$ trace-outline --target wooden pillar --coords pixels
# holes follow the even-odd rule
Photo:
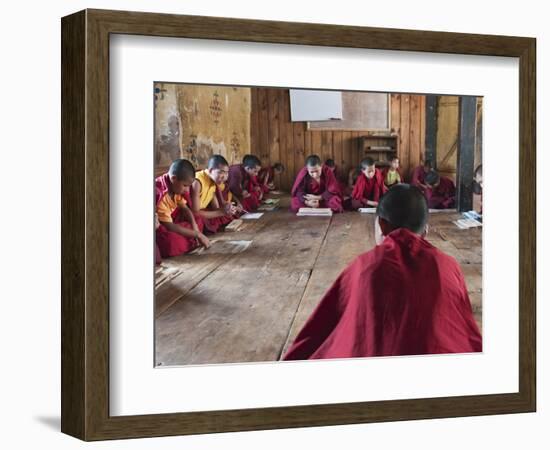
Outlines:
[[[437,130],[437,106],[438,96],[434,95],[426,95],[426,107],[425,111],[426,117],[425,123],[426,128],[425,133],[425,146],[424,161],[431,160],[433,164],[434,169],[436,168],[437,160],[436,156]]]
[[[460,212],[472,210],[473,197],[472,193],[474,165],[475,139],[477,100],[475,96],[461,96],[459,99],[459,123],[457,148],[458,152],[457,171],[457,195],[458,209]]]

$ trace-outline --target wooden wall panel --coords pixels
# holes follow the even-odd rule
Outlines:
[[[334,159],[339,168],[339,175],[346,180],[350,168],[358,165],[364,156],[360,147],[360,137],[365,133],[358,131],[329,131],[307,130],[307,124],[302,122],[294,123],[290,122],[290,114],[288,89],[276,89],[252,88],[251,139],[255,152],[262,160],[264,164],[282,163],[286,169],[277,182],[279,188],[288,192],[297,173],[303,166],[306,157],[311,154],[317,154],[324,160],[330,158]],[[399,156],[401,160],[401,168],[406,178],[410,176],[414,167],[423,161],[425,130],[425,97],[421,95],[391,94],[391,113],[392,127],[400,137]],[[385,141],[380,141],[379,145],[383,145]]]

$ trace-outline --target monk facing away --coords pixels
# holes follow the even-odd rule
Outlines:
[[[334,212],[343,212],[342,196],[338,182],[333,173],[326,165],[322,165],[320,158],[316,155],[310,155],[306,160],[306,165],[298,173],[291,191],[291,211],[296,212],[302,207],[321,208],[329,208]]]
[[[200,245],[207,247],[211,244],[208,239],[203,233],[203,223],[200,217],[195,217],[188,205],[189,200],[189,189],[195,179],[195,170],[192,164],[184,159],[178,159],[172,163],[167,173],[155,179],[156,214],[155,218],[156,238],[156,259],[159,263],[161,258],[171,257],[186,253]]]
[[[382,196],[378,205],[375,223],[376,247],[358,256],[339,276],[323,297],[282,359],[289,360],[409,355],[482,352],[482,337],[474,319],[463,274],[456,260],[440,251],[426,240],[428,209],[425,197],[418,188],[405,184],[398,184]]]

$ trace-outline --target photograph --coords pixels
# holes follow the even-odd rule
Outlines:
[[[151,86],[154,110],[153,182],[154,248],[150,250],[154,275],[154,367],[375,357],[402,357],[482,353],[483,96],[418,93],[309,89],[287,87],[192,84],[173,81],[157,81]]]

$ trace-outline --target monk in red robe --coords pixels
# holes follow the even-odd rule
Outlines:
[[[334,212],[343,212],[342,195],[337,181],[332,172],[327,166],[321,165],[321,159],[316,155],[311,155],[306,160],[306,166],[299,171],[291,191],[291,211],[296,212],[302,207],[321,208],[329,208]]]
[[[446,177],[439,175],[436,171],[432,170],[425,177],[425,183],[427,186],[425,193],[428,203],[430,209],[450,209],[455,208],[455,203],[456,191],[455,186],[452,180]]]
[[[264,193],[267,193],[275,189],[274,179],[276,174],[282,173],[285,169],[283,164],[279,163],[275,163],[274,165],[263,168],[259,171],[258,175],[258,179]]]
[[[223,186],[227,179],[229,167],[227,160],[221,155],[213,155],[209,158],[207,168],[196,173],[190,192],[192,201],[191,206],[193,213],[204,221],[205,230],[211,233],[215,233],[233,220],[239,214],[239,208],[234,206],[231,202],[225,202],[223,197],[220,193],[220,186]]]
[[[159,253],[155,255],[158,262],[158,257],[165,258],[180,255],[188,252],[200,245],[209,247],[210,243],[208,239],[203,233],[203,224],[200,218],[196,218],[188,206],[188,196],[189,188],[193,182],[195,174],[195,169],[189,161],[182,159],[177,159],[170,165],[169,172],[155,179],[156,219],[158,218],[158,226],[156,226],[156,249]]]
[[[410,184],[417,187],[423,191],[429,187],[425,183],[425,178],[426,174],[430,172],[433,168],[433,164],[431,160],[427,159],[424,163],[416,167],[413,172]]]
[[[375,163],[373,159],[368,157],[361,161],[361,173],[358,177],[353,189],[351,199],[351,209],[356,210],[365,207],[376,207],[380,198],[385,191],[382,175],[375,167]]]
[[[385,186],[388,188],[400,183],[404,183],[404,178],[399,168],[399,159],[397,156],[393,156],[390,161],[390,165],[382,171],[383,179]]]
[[[474,318],[463,274],[456,260],[440,251],[426,240],[428,209],[425,197],[418,188],[405,184],[391,188],[380,200],[375,221],[378,246],[358,256],[340,275],[326,293],[299,333],[283,359],[288,360],[457,353],[482,352],[482,338]]]
[[[245,155],[241,164],[237,164],[230,166],[229,170],[228,183],[229,189],[237,201],[241,204],[243,209],[247,211],[255,211],[259,206],[263,195],[263,191],[256,178],[261,168],[261,162],[255,155]]]

